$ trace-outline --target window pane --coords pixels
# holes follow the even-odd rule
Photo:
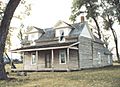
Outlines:
[[[64,42],[65,40],[64,35],[64,31],[62,30],[60,30],[60,35],[59,40],[60,42]]]
[[[59,54],[60,64],[65,64],[66,62],[66,53],[64,49],[62,52],[61,50]]]
[[[110,64],[110,55],[108,55],[108,64]]]
[[[32,64],[36,64],[36,55],[34,54],[32,54]]]
[[[98,64],[101,64],[101,55],[99,51],[98,54]]]
[[[63,54],[61,54],[61,63],[65,63],[65,55]]]

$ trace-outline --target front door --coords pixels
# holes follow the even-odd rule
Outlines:
[[[50,54],[46,54],[45,57],[45,68],[51,68],[51,59]]]

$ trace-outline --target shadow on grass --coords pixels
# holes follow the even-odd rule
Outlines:
[[[16,78],[9,77],[5,80],[9,82],[12,81],[16,81],[18,79]]]
[[[111,70],[116,69],[120,69],[120,65],[114,65],[112,66],[108,66],[102,68],[104,69]]]
[[[88,71],[92,71],[96,70],[94,71],[99,70],[115,70],[120,69],[120,63],[119,65],[115,65],[107,66],[96,68],[94,68],[82,69],[84,72],[84,70]]]

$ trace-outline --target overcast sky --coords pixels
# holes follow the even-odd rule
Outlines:
[[[32,6],[32,10],[31,15],[24,20],[23,21],[25,25],[30,26],[35,26],[41,28],[46,28],[53,27],[56,23],[57,21],[62,20],[68,22],[69,20],[69,16],[70,18],[71,12],[72,0],[29,0],[29,4],[30,2]],[[13,48],[15,48],[19,47],[18,44],[19,43],[21,42],[17,39],[16,40],[18,30],[14,30],[14,34],[12,38],[12,43],[14,43]],[[19,27],[20,25],[20,21],[18,19],[14,18],[12,20],[11,26],[16,27],[20,28]],[[17,7],[15,14],[19,14],[20,11],[18,11],[22,9],[18,8]]]
[[[38,27],[45,28],[54,26],[55,23],[59,20],[61,20],[68,21],[71,13],[71,10],[72,0],[31,0],[32,5],[32,9],[31,16],[26,19],[25,21],[26,21],[25,23],[29,25],[37,26]]]

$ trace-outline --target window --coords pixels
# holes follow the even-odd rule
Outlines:
[[[111,62],[110,59],[110,55],[108,55],[108,64],[112,63]]]
[[[98,54],[98,64],[101,64],[101,55],[99,51]]]
[[[64,42],[65,40],[64,35],[64,31],[62,30],[60,30],[60,33],[59,42]]]
[[[31,40],[33,41],[37,39],[38,39],[38,33],[32,33],[28,35],[28,40],[32,41]]]
[[[36,54],[35,53],[31,53],[31,63],[32,65],[36,64]]]
[[[62,64],[66,64],[66,51],[64,50],[60,51],[59,52],[59,63]]]

